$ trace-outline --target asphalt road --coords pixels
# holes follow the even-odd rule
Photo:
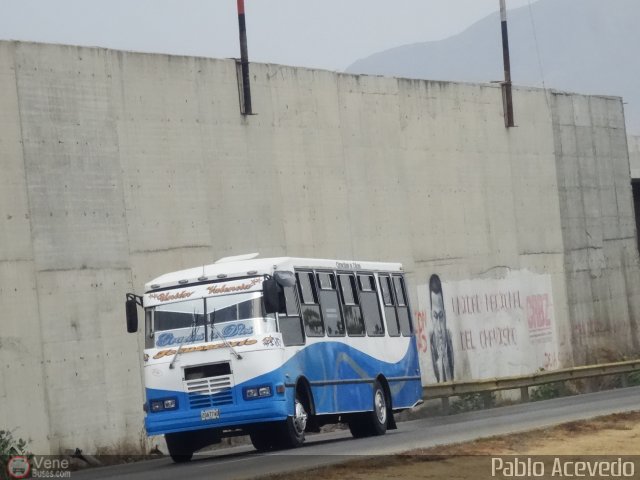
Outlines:
[[[209,478],[224,479],[238,479],[255,478],[267,474],[298,470],[307,470],[316,466],[338,463],[352,458],[375,455],[393,454],[413,449],[460,442],[490,436],[539,428],[574,420],[585,419],[618,412],[640,410],[640,387],[628,388],[498,408],[443,417],[435,417],[399,423],[398,430],[390,431],[383,437],[353,439],[347,430],[308,436],[305,445],[299,449],[262,454],[258,454],[250,445],[196,454],[191,462],[186,464],[174,464],[169,457],[117,466],[98,468],[73,473],[72,478],[90,480],[113,478],[123,476],[129,479],[144,480],[174,480],[178,478],[201,479]]]

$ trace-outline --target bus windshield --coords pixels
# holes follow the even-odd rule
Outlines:
[[[172,346],[205,341],[206,335],[204,322],[205,316],[204,307],[204,303],[202,299],[197,299],[161,305],[153,308],[151,317],[147,317],[148,321],[152,322],[152,326],[148,330],[153,336],[155,341],[155,345],[159,347]]]
[[[275,330],[275,320],[271,318],[265,318],[262,299],[262,292],[252,292],[215,297],[206,298],[206,307],[209,325],[213,325],[208,332],[209,339],[213,340],[222,336],[226,338],[244,337]]]
[[[231,338],[242,337],[276,331],[275,319],[273,315],[265,316],[262,299],[262,292],[249,292],[183,301],[162,305],[152,308],[152,312],[147,321],[152,322],[147,327],[147,331],[153,336],[156,347],[162,347],[216,340],[222,337],[227,339]]]

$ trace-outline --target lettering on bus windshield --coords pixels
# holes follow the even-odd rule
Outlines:
[[[171,332],[165,332],[158,335],[156,342],[156,347],[161,347],[177,345],[184,343],[192,343],[205,341],[205,334],[203,329],[199,327],[199,331],[194,335],[190,334],[186,335],[176,335]],[[254,330],[252,321],[246,322],[239,322],[228,324],[223,327],[217,326],[218,330],[224,338],[230,338],[244,336],[249,336],[253,334]],[[211,331],[212,340],[219,337],[215,331]]]
[[[175,337],[173,333],[163,333],[158,336],[156,343],[156,347],[161,347],[173,345],[177,345],[182,343],[189,342],[189,343],[196,342],[204,341],[205,337],[204,332],[193,336],[189,335]]]
[[[247,283],[243,283],[239,285],[213,285],[206,288],[210,294],[219,294],[239,292],[249,290],[253,287],[261,282],[261,278],[255,278]]]
[[[227,338],[239,336],[247,336],[253,334],[253,326],[251,322],[244,323],[235,323],[227,325],[223,328],[221,332],[224,337]]]
[[[227,343],[208,344],[195,346],[182,348],[181,353],[199,352],[224,348],[228,348],[229,345],[236,347],[247,346],[256,344],[258,340],[251,338],[246,338],[248,339],[231,341]],[[166,349],[158,352],[152,357],[155,359],[159,359],[163,357],[173,355],[177,353],[177,349]]]
[[[164,292],[166,293],[153,293],[149,294],[149,297],[155,299],[159,301],[164,302],[172,300],[179,300],[189,298],[194,292],[183,290],[183,291],[172,293]]]

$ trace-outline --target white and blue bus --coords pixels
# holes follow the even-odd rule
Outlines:
[[[164,434],[173,461],[189,461],[195,451],[228,436],[248,434],[257,450],[296,447],[304,442],[305,432],[318,431],[323,424],[345,422],[355,437],[381,435],[395,427],[393,413],[421,404],[422,390],[416,341],[402,266],[397,263],[361,262],[298,258],[255,258],[257,254],[224,258],[214,264],[166,274],[146,284],[144,296],[127,294],[127,328],[130,333],[138,330],[137,304],[145,309],[144,339],[145,425],[148,436]]]

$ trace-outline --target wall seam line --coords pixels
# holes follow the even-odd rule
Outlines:
[[[15,41],[13,44],[13,52],[14,74],[16,98],[23,166],[24,172],[24,179],[27,207],[29,222],[29,232],[31,244],[31,252],[33,259],[33,276],[34,280],[38,320],[39,340],[40,352],[42,359],[41,375],[43,388],[43,392],[47,422],[46,442],[51,454],[52,450],[51,438],[53,433],[51,420],[50,399],[47,375],[47,368],[44,356],[43,330],[37,265],[35,251],[35,244],[34,234],[28,176],[24,132],[24,125],[20,97],[21,99],[18,77],[19,66],[17,56],[18,45]]]

